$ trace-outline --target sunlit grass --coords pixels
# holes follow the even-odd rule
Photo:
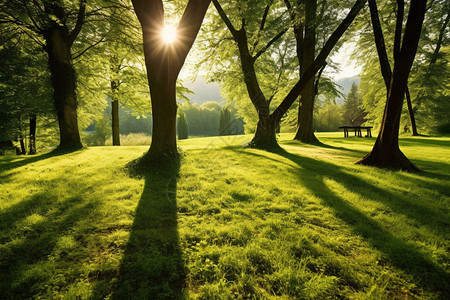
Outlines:
[[[449,290],[449,218],[450,138],[401,138],[401,149],[424,172],[417,174],[388,171],[352,164],[370,150],[375,139],[357,138],[343,139],[342,133],[318,134],[324,147],[310,146],[289,140],[290,134],[282,134],[280,139],[285,152],[273,153],[239,147],[251,136],[239,136],[193,139],[180,142],[183,153],[180,169],[148,174],[140,178],[129,177],[124,165],[145,153],[148,147],[95,147],[69,154],[0,158],[0,294],[6,298],[140,298],[173,299],[182,294],[185,298],[218,299],[250,298],[295,299],[354,298],[358,299],[429,298],[447,298]]]

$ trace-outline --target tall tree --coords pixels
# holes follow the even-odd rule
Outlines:
[[[21,149],[22,154],[26,153],[25,145],[26,133],[26,128],[29,123],[28,154],[36,154],[36,130],[37,118],[51,116],[53,116],[54,112],[51,101],[51,93],[48,80],[48,71],[46,67],[46,57],[38,47],[26,36],[13,32],[5,33],[0,36],[0,61],[2,61],[2,68],[0,68],[0,105],[1,109],[0,118],[0,140],[15,140],[20,139]]]
[[[91,16],[97,17],[100,13],[99,7],[93,7],[91,11],[87,13],[86,0],[73,1],[55,0],[25,1],[13,0],[11,1],[1,1],[0,6],[0,23],[10,29],[27,35],[40,45],[45,51],[48,57],[48,64],[51,75],[51,82],[53,90],[53,100],[57,115],[60,134],[60,143],[58,148],[66,150],[78,149],[82,147],[78,125],[77,111],[78,101],[76,91],[76,77],[73,62],[73,48],[83,28]],[[86,50],[80,50],[76,56],[83,54]],[[88,48],[96,45],[92,40]],[[94,30],[90,35],[96,34]]]
[[[412,0],[410,6],[407,20],[402,39],[402,29],[404,4],[402,0],[397,0],[398,10],[395,32],[394,51],[394,69],[390,78],[389,90],[382,123],[380,131],[372,151],[357,163],[385,168],[398,169],[413,172],[420,171],[406,157],[399,148],[398,139],[401,112],[409,74],[416,54],[423,22],[426,10],[426,0]],[[377,9],[375,0],[369,0],[369,4],[371,13],[375,39],[380,60],[380,65],[386,64],[385,55],[379,50],[385,48],[384,40],[378,20]],[[382,67],[382,72],[387,72],[388,68]]]
[[[132,0],[137,17],[142,27],[144,48],[145,62],[150,90],[152,106],[153,126],[152,142],[148,152],[148,156],[173,155],[177,155],[176,132],[177,106],[176,101],[176,81],[188,53],[192,46],[200,28],[204,17],[211,0],[189,0],[181,19],[176,30],[178,37],[173,43],[164,43],[162,39],[162,31],[165,25],[164,20],[164,6],[162,0]]]
[[[311,79],[326,63],[326,59],[359,12],[364,6],[366,0],[357,0],[344,19],[326,41],[320,52],[310,65],[306,69],[300,79],[289,92],[279,106],[271,113],[270,106],[271,98],[267,99],[261,89],[258,82],[255,71],[255,60],[283,34],[286,29],[273,36],[259,51],[253,54],[250,51],[250,45],[247,33],[245,20],[243,18],[239,29],[234,26],[224,9],[220,4],[218,0],[212,0],[215,6],[237,45],[241,62],[241,67],[248,93],[253,104],[258,113],[258,122],[255,134],[248,146],[263,149],[279,148],[276,138],[276,131],[283,116],[303,90]],[[266,14],[263,14],[260,28],[264,28],[263,26]],[[270,7],[272,0],[266,5]]]
[[[314,60],[316,52],[317,0],[305,1],[297,0],[294,7],[289,0],[284,0],[290,14],[293,24],[293,30],[296,41],[297,54],[300,70],[300,78]],[[316,95],[315,86],[315,74],[308,82],[300,95],[299,105],[298,110],[297,129],[294,139],[308,143],[314,143],[318,141],[314,134],[313,125],[313,118],[314,100]],[[303,14],[299,13],[301,10]]]

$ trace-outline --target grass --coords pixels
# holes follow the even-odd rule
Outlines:
[[[149,299],[316,299],[339,298],[364,299],[450,299],[449,252],[450,138],[401,138],[401,149],[424,172],[417,174],[389,171],[352,164],[371,149],[375,139],[341,138],[342,133],[319,134],[323,147],[305,145],[290,140],[291,135],[281,135],[280,140],[285,151],[273,153],[240,147],[250,136],[200,138],[179,142],[184,155],[179,168],[130,177],[124,165],[146,152],[147,146],[95,147],[69,154],[20,157],[9,156],[0,158],[0,295],[7,299],[41,298],[94,299]]]

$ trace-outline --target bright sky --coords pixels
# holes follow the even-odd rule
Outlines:
[[[355,46],[354,43],[345,43],[341,48],[336,54],[332,56],[329,60],[340,63],[340,71],[335,73],[329,73],[330,76],[336,80],[348,77],[352,77],[360,74],[361,70],[361,66],[356,66],[350,57],[351,55],[352,48]]]

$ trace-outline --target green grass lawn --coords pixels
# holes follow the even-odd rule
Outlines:
[[[389,171],[353,164],[371,149],[375,139],[361,138],[343,138],[342,133],[318,134],[325,147],[311,146],[292,141],[290,134],[281,134],[280,141],[285,151],[274,153],[240,147],[250,136],[200,138],[179,142],[183,156],[179,169],[150,173],[140,177],[131,177],[124,166],[147,151],[148,146],[110,147],[95,147],[69,154],[22,157],[8,156],[0,158],[0,299],[38,299],[177,299],[309,299],[346,298],[357,299],[450,299],[450,224],[449,211],[450,189],[450,138],[401,138],[401,149],[424,172],[417,174]]]

